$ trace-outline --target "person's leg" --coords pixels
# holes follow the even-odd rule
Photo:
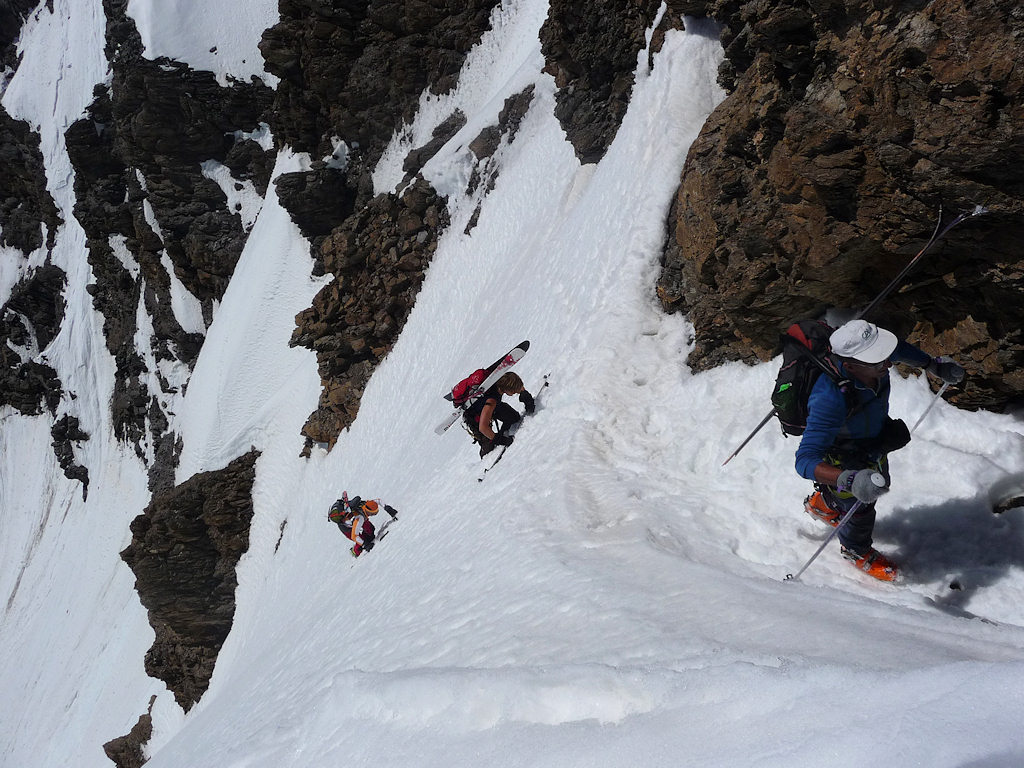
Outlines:
[[[515,408],[508,404],[500,401],[494,410],[493,420],[501,423],[501,427],[498,431],[506,435],[510,428],[515,424],[521,420],[521,416]]]
[[[838,529],[838,537],[843,547],[858,554],[863,555],[870,551],[872,543],[872,536],[876,515],[875,505],[871,504],[861,506],[845,524]],[[857,502],[857,498],[850,496],[843,498],[830,487],[822,485],[822,497],[829,508],[839,511],[843,517]]]

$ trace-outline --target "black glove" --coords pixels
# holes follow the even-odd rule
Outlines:
[[[874,503],[878,498],[889,490],[885,483],[885,479],[881,474],[869,469],[861,470],[844,470],[840,475],[837,481],[837,489],[842,492],[848,492],[864,504]],[[877,484],[879,479],[882,484]]]
[[[535,410],[535,402],[533,396],[525,390],[519,394],[519,400],[524,405],[526,414],[529,415],[533,414]]]
[[[965,375],[964,369],[958,364],[948,358],[942,357],[934,357],[925,370],[940,378],[944,383],[951,384],[959,384],[963,379]]]
[[[911,440],[911,434],[904,421],[900,419],[892,419],[887,416],[877,440],[877,450],[882,453],[885,454],[898,450],[906,446]]]
[[[513,442],[513,436],[498,433],[493,440],[493,444],[497,446],[510,446]]]
[[[397,512],[394,508],[389,505],[385,504],[384,507],[385,511],[390,515],[392,519],[397,519]]]

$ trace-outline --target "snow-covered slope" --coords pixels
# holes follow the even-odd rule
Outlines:
[[[0,755],[9,766],[109,766],[100,744],[127,731],[155,693],[151,766],[657,766],[855,766],[876,758],[898,766],[1009,766],[1023,763],[1024,527],[1018,512],[992,515],[989,494],[1012,490],[1024,475],[1024,429],[1018,418],[936,406],[909,447],[893,458],[894,490],[881,502],[876,544],[906,561],[907,582],[898,588],[871,582],[841,561],[833,544],[796,584],[782,581],[808,558],[826,532],[800,510],[806,486],[791,469],[794,446],[768,427],[725,469],[720,463],[765,413],[775,364],[691,374],[684,362],[693,340],[685,317],[663,315],[653,295],[667,212],[690,141],[722,94],[713,83],[721,52],[715,30],[692,22],[687,33],[670,32],[651,68],[640,54],[631,106],[610,151],[597,166],[580,166],[553,115],[554,83],[545,73],[536,32],[547,11],[539,0],[506,3],[449,97],[424,97],[418,119],[382,159],[375,179],[382,190],[397,182],[403,153],[458,105],[469,121],[424,170],[449,203],[452,218],[401,339],[366,388],[358,419],[331,450],[300,459],[300,428],[317,401],[320,383],[312,353],[287,347],[294,316],[317,291],[307,245],[271,193],[265,201],[175,416],[184,441],[178,481],[259,447],[250,549],[239,565],[236,619],[205,697],[187,716],[141,666],[151,635],[117,552],[129,542],[128,523],[147,502],[144,466],[114,440],[105,410],[112,370],[88,296],[84,244],[73,218],[60,132],[81,110],[41,59],[64,34],[93,66],[82,82],[103,80],[99,27],[61,18],[88,5],[56,2],[57,11],[25,32],[23,66],[3,98],[7,109],[41,127],[52,189],[67,223],[58,238],[61,265],[69,271],[68,324],[45,355],[90,404],[86,463],[94,475],[87,501],[55,466],[46,419],[1,413],[2,500]],[[532,347],[517,369],[539,402],[500,464],[487,474],[464,432],[435,435],[450,384],[527,337]],[[483,192],[467,193],[470,139],[495,119],[505,99],[531,83],[535,98],[514,139],[494,155],[500,171],[470,235],[463,232]],[[342,490],[387,501],[401,512],[388,538],[355,561],[325,511]],[[893,412],[913,423],[932,397],[922,379],[894,383]],[[146,41],[158,53],[174,54],[170,37]],[[282,152],[278,173],[309,161]],[[259,54],[247,51],[224,50],[225,62]],[[200,49],[197,35],[179,53]]]

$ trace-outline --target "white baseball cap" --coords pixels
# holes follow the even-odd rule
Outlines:
[[[854,320],[846,323],[832,333],[830,337],[830,342],[833,352],[842,357],[846,357],[870,364],[879,363],[887,359],[894,351],[898,343],[897,337],[891,332],[864,320]]]

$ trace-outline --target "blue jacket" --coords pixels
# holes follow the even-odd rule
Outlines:
[[[857,407],[847,420],[847,399],[830,376],[820,375],[809,396],[807,424],[796,452],[796,470],[803,477],[814,480],[814,469],[837,440],[873,438],[879,436],[888,414],[890,381],[888,373],[881,379],[877,393],[850,376],[840,362],[842,375],[851,379]],[[904,341],[900,341],[890,359],[919,368],[925,368],[932,359],[927,353]]]

